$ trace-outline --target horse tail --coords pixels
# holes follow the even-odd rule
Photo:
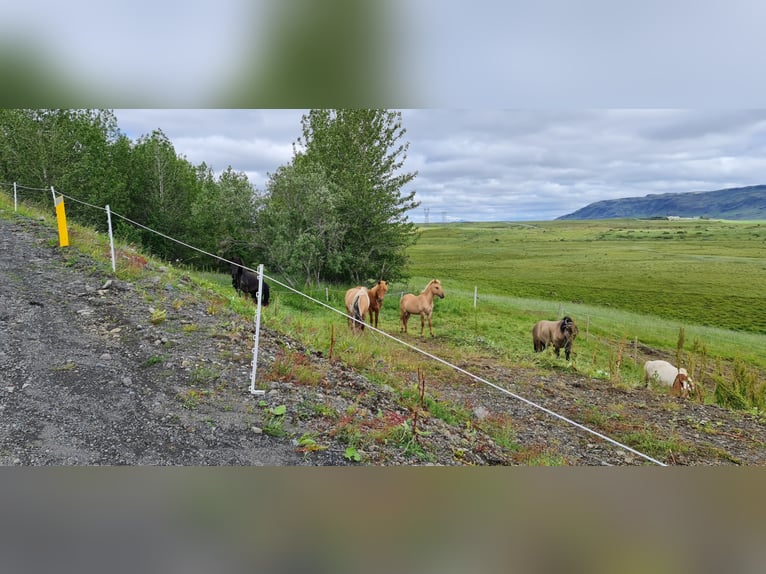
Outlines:
[[[261,304],[266,307],[269,306],[270,294],[270,289],[268,284],[264,281],[262,281]]]
[[[354,320],[359,322],[359,326],[360,330],[364,330],[364,319],[360,310],[359,304],[359,300],[362,294],[362,289],[360,289],[354,297],[353,302],[353,314]]]

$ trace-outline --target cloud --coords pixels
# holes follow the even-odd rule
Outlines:
[[[764,183],[763,176],[766,171],[766,110],[695,111],[682,109],[528,110],[415,109],[403,111],[404,139],[410,143],[404,171],[417,171],[419,176],[402,191],[414,190],[422,206],[410,214],[412,221],[423,221],[428,207],[431,221],[551,219],[574,211],[594,201],[654,193],[698,191]],[[173,141],[177,152],[195,164],[204,162],[219,172],[231,165],[235,170],[245,172],[254,184],[263,190],[267,175],[292,159],[292,144],[300,135],[301,110],[115,110],[120,128],[136,137],[159,127]]]

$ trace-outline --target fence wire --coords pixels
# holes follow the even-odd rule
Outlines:
[[[630,452],[642,458],[659,466],[666,467],[666,464],[614,439],[530,400],[441,358],[370,325],[366,325],[367,328],[407,348],[469,377],[506,395],[578,429],[586,432],[613,445]],[[223,262],[233,265],[237,265],[254,273],[259,273],[255,269],[239,264],[217,255],[210,253],[132,220],[125,216],[110,210],[112,214],[131,224],[188,248]],[[354,320],[348,314],[263,273],[262,277],[316,304],[349,319]],[[93,205],[57,191],[59,195],[93,208],[106,211],[105,208]],[[25,187],[17,184],[17,188],[21,188],[36,191],[50,191],[45,189]]]

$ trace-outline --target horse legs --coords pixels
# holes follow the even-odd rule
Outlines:
[[[428,321],[429,329],[431,337],[433,337],[434,336],[432,326],[432,313],[428,313],[427,318],[428,316]]]
[[[407,325],[410,314],[406,311],[403,311],[401,315],[400,316],[400,331],[406,333],[407,333]]]

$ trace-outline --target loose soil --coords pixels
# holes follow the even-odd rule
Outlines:
[[[429,380],[427,393],[435,403],[467,412],[470,420],[451,425],[421,408],[416,415],[403,404],[401,390],[375,382],[338,361],[267,328],[261,328],[257,375],[262,396],[249,393],[253,342],[253,321],[232,311],[221,296],[199,289],[188,276],[148,264],[135,281],[114,279],[110,267],[71,248],[58,248],[56,232],[49,223],[5,212],[0,213],[0,465],[478,465],[644,465],[652,462],[470,377],[457,373],[438,381]],[[633,388],[583,376],[565,367],[550,371],[517,367],[487,358],[457,365],[494,384],[671,465],[763,465],[766,461],[766,427],[763,420],[747,414],[674,397],[658,389]],[[307,381],[280,367],[288,357],[322,374],[321,380]],[[407,339],[440,357],[446,352],[437,341],[410,335]]]

